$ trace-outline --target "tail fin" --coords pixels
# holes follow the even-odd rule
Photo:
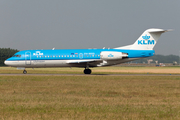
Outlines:
[[[149,29],[145,31],[137,40],[134,44],[122,47],[116,48],[114,49],[127,49],[142,50],[152,50],[156,44],[161,34],[165,32],[169,31],[171,30],[156,29]]]

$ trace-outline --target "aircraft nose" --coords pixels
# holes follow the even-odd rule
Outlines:
[[[7,65],[7,61],[5,59],[4,64]]]
[[[6,65],[10,65],[10,61],[5,60],[4,63]]]

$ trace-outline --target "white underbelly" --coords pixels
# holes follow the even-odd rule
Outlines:
[[[35,67],[33,68],[40,67],[69,67],[69,64],[66,63],[66,60],[33,60],[29,61],[28,62],[26,61],[19,61],[18,64],[15,65],[15,64],[12,66],[19,67],[27,67],[25,68],[30,67]]]

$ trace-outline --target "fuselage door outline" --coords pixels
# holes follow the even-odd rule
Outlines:
[[[27,65],[31,65],[31,52],[26,52],[25,55],[25,64]]]

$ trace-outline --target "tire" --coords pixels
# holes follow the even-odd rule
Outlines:
[[[84,72],[84,74],[91,74],[91,69],[85,69]]]
[[[25,74],[28,72],[25,70],[22,72]]]

